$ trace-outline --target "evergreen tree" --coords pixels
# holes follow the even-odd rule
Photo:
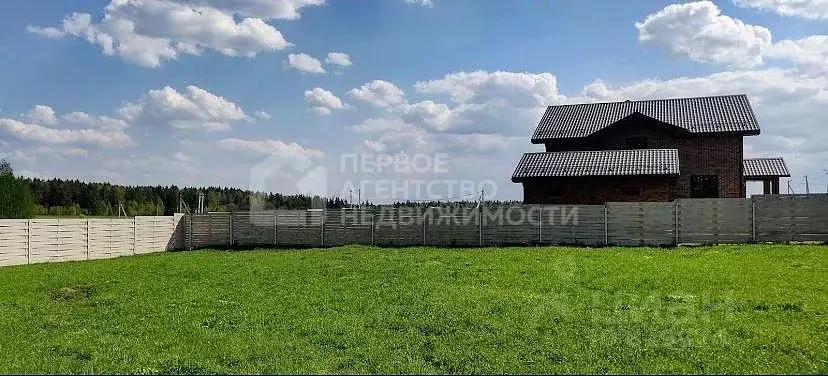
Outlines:
[[[33,218],[35,214],[35,209],[34,198],[27,184],[15,178],[13,170],[9,162],[5,160],[0,160],[0,218]]]

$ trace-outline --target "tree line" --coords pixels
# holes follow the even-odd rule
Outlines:
[[[171,215],[187,208],[192,212],[196,210],[201,192],[205,196],[204,211],[245,211],[250,209],[251,194],[261,205],[257,208],[265,210],[286,209],[310,209],[321,202],[329,208],[340,208],[349,205],[346,201],[339,198],[325,200],[319,197],[313,197],[306,195],[288,195],[276,193],[257,193],[237,188],[212,186],[203,188],[170,186],[127,186],[105,183],[63,179],[46,179],[22,177],[15,177],[11,166],[6,160],[0,160],[0,218],[31,218],[35,216],[117,216],[125,212],[127,216],[146,215]]]
[[[348,201],[338,197],[327,199],[305,195],[254,192],[237,188],[212,186],[202,188],[170,186],[127,186],[96,182],[85,182],[77,180],[16,177],[10,164],[4,160],[0,160],[0,218],[31,218],[35,216],[117,216],[124,213],[128,216],[145,215],[171,215],[176,212],[185,211],[195,212],[199,201],[199,194],[204,193],[204,211],[250,211],[251,198],[258,203],[257,210],[271,210],[282,209],[293,210],[325,207],[335,209],[349,206]],[[389,205],[398,207],[425,206],[477,206],[477,201],[440,202],[405,201]],[[487,205],[513,203],[513,202],[487,201]],[[361,206],[378,206],[365,201]]]

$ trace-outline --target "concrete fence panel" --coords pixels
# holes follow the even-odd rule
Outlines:
[[[753,220],[753,199],[746,198],[744,199],[684,199],[676,201],[678,238],[678,243],[716,244],[721,243],[745,243],[754,241]]]
[[[424,245],[426,241],[425,225],[424,218],[424,211],[420,208],[398,208],[394,209],[386,209],[376,212],[374,219],[374,229],[373,244],[380,246],[399,246]]]
[[[760,242],[820,241],[828,241],[828,194],[814,195],[759,196],[754,198],[755,212],[756,240]]]
[[[675,203],[649,202],[641,202],[639,203],[607,203],[607,243],[611,245],[638,246],[657,246],[675,244]]]
[[[181,224],[182,214],[173,216],[155,217],[142,217],[118,219],[33,219],[29,220],[19,219],[0,220],[0,266],[33,263],[87,260],[117,257],[142,253],[159,252],[171,249],[181,249],[185,247],[185,231]]]
[[[503,206],[495,208],[485,206],[482,210],[482,237],[483,245],[526,245],[539,244],[541,238],[540,211],[537,206],[532,206],[524,205],[516,206]]]

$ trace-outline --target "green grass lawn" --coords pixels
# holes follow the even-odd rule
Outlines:
[[[828,372],[828,247],[753,245],[666,249],[628,248],[582,249],[560,247],[459,249],[346,247],[323,250],[196,251],[157,254],[96,261],[32,265],[0,268],[0,372],[167,373],[490,373],[545,372],[628,373],[824,373]]]

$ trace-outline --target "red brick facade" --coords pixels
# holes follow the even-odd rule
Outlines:
[[[742,173],[743,149],[743,136],[736,134],[692,134],[682,129],[644,117],[631,117],[585,138],[560,140],[546,144],[546,151],[609,150],[640,148],[658,149],[663,148],[679,150],[680,175],[672,178],[658,177],[605,177],[540,179],[524,182],[524,202],[529,203],[561,203],[576,204],[599,203],[610,201],[670,201],[674,199],[692,197],[692,180],[694,175],[716,176],[718,180],[718,198],[745,197]],[[642,186],[637,190],[629,186],[637,184]],[[553,185],[566,187],[562,193],[560,188],[554,188]],[[624,194],[638,191],[637,195]]]

